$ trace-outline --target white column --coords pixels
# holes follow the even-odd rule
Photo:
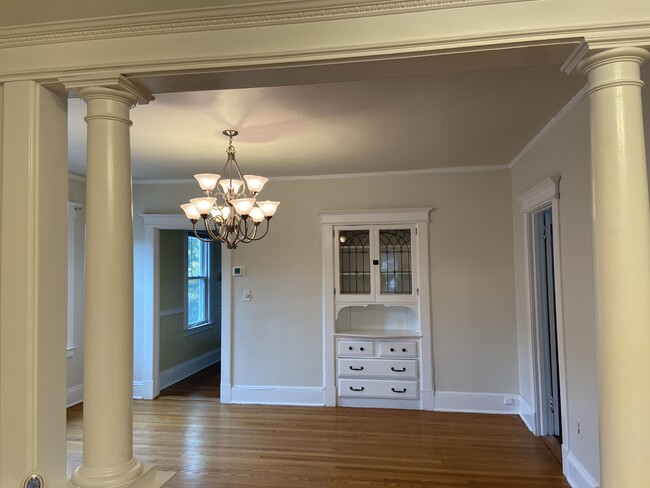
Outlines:
[[[581,63],[580,69],[588,75],[591,129],[592,188],[592,208],[599,374],[601,481],[603,488],[647,488],[650,478],[650,213],[642,111],[640,66],[649,56],[647,51],[637,48],[616,48],[590,56]]]
[[[125,79],[115,88],[87,86],[79,89],[79,95],[87,105],[86,243],[85,292],[83,457],[83,464],[74,471],[72,480],[75,485],[83,488],[130,486],[143,472],[143,464],[133,456],[132,384],[133,380],[133,263],[132,208],[130,145],[130,110],[141,96]]]
[[[61,486],[65,483],[66,320],[67,174],[67,99],[55,94],[31,80],[0,84],[0,487],[21,487],[26,476],[32,472],[39,472],[48,487]]]

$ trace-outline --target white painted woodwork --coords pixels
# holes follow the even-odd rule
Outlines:
[[[340,357],[337,362],[339,378],[348,376],[357,377],[391,377],[409,379],[417,379],[418,375],[418,361],[413,359],[405,360],[389,360],[367,359],[344,358]]]
[[[524,267],[526,278],[526,298],[528,326],[527,331],[528,341],[531,345],[530,350],[526,352],[527,360],[530,366],[530,383],[533,387],[532,412],[526,412],[527,417],[533,416],[532,431],[538,435],[546,431],[545,421],[542,390],[543,379],[541,375],[543,357],[538,345],[537,296],[536,285],[538,281],[534,261],[533,214],[548,206],[552,209],[554,272],[555,303],[560,394],[560,406],[563,452],[569,452],[569,441],[571,434],[568,416],[568,397],[566,359],[562,278],[560,207],[560,176],[546,178],[517,197],[522,214],[524,235],[523,236],[525,258]]]
[[[640,65],[650,57],[648,51],[637,48],[616,48],[587,57],[580,63],[580,70],[588,75],[591,131],[592,194],[592,214],[598,348],[601,469],[601,483],[604,488],[620,486],[634,488],[646,486],[650,476],[650,417],[647,412],[650,401],[650,356],[648,350],[650,334],[650,211],[641,94]]]
[[[130,109],[141,99],[148,100],[152,97],[145,93],[139,93],[131,86],[121,80],[116,80],[110,87],[94,86],[90,83],[79,82],[74,88],[81,87],[79,94],[87,104],[88,114],[85,119],[88,125],[86,203],[86,247],[84,359],[84,413],[83,464],[73,472],[72,481],[74,485],[83,488],[127,486],[143,475],[143,464],[133,456],[132,441],[133,351],[133,253],[131,175],[129,133],[131,122],[129,118]]]
[[[66,344],[66,281],[67,213],[66,100],[34,82],[23,81],[0,84],[0,373],[0,487],[20,487],[29,473],[39,471],[50,487],[62,486],[66,481],[65,460]]]
[[[414,400],[418,398],[418,381],[397,380],[355,379],[344,378],[339,380],[339,397],[386,398],[393,398],[403,400],[405,399]]]
[[[433,391],[429,300],[428,229],[429,209],[397,209],[389,210],[334,211],[321,213],[323,246],[324,364],[326,392],[330,384],[335,394],[334,398],[326,396],[326,405],[433,409]],[[384,229],[409,229],[411,233],[412,294],[405,296],[387,296],[375,292],[354,297],[333,292],[339,281],[339,229],[368,229],[371,236],[371,269],[378,274],[379,266],[372,266],[372,259],[376,258],[379,230]],[[337,322],[336,316],[351,310],[355,311],[342,322]],[[378,276],[371,279],[372,287],[378,286]],[[409,380],[396,380],[401,375]],[[403,363],[395,358],[408,359]]]

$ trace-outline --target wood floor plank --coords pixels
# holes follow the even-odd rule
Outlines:
[[[165,486],[169,488],[324,488],[385,488],[569,488],[556,459],[541,439],[533,436],[517,416],[468,414],[378,409],[221,405],[214,393],[219,384],[213,384],[211,391],[193,392],[188,385],[181,385],[154,401],[134,401],[134,452],[139,459],[156,464],[159,469],[178,472]],[[83,406],[79,405],[68,409],[68,470],[81,464]]]

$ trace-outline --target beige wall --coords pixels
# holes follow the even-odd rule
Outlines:
[[[571,451],[596,479],[599,472],[597,373],[594,290],[592,256],[590,203],[591,199],[590,177],[589,122],[588,101],[584,100],[512,169],[513,196],[519,195],[548,176],[560,175],[560,241],[566,360],[568,396],[564,403],[568,408],[568,443]],[[517,317],[520,357],[520,376],[521,394],[532,406],[532,389],[528,359],[530,352],[530,329],[526,309],[523,238],[524,230],[520,204],[514,201],[513,212],[515,252]],[[577,417],[582,421],[583,440],[578,439],[575,427]]]
[[[322,307],[320,210],[432,206],[430,233],[431,290],[435,381],[437,390],[450,391],[518,393],[518,385],[512,249],[511,184],[509,171],[459,174],[429,174],[391,177],[381,176],[293,181],[271,181],[264,191],[265,197],[283,200],[268,236],[257,243],[241,246],[233,252],[233,265],[245,266],[245,276],[233,280],[233,372],[235,385],[322,386]],[[135,213],[179,213],[177,204],[197,195],[198,188],[195,184],[177,185],[134,185]],[[139,242],[143,237],[142,227],[135,224],[136,260]],[[252,289],[252,302],[241,301],[244,288]]]
[[[183,256],[186,233],[182,231],[168,231],[162,230],[160,234],[160,303],[160,339],[159,368],[161,372],[196,358],[220,347],[220,306],[213,300],[220,291],[215,278],[212,287],[213,306],[212,315],[215,324],[212,329],[188,336],[184,336],[184,261]],[[213,260],[213,277],[220,267],[220,263]]]

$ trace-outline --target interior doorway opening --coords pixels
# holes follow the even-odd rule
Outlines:
[[[177,385],[180,389],[182,381],[191,376],[196,375],[208,384],[220,384],[222,296],[222,269],[221,246],[215,243],[202,241],[189,230],[160,230],[158,237],[158,305],[159,335],[158,353],[159,391]]]
[[[558,345],[557,319],[555,279],[554,237],[553,226],[553,211],[550,205],[532,214],[533,233],[534,267],[536,303],[537,343],[539,370],[540,400],[540,435],[554,437],[562,445],[562,432],[561,411],[562,407]]]

